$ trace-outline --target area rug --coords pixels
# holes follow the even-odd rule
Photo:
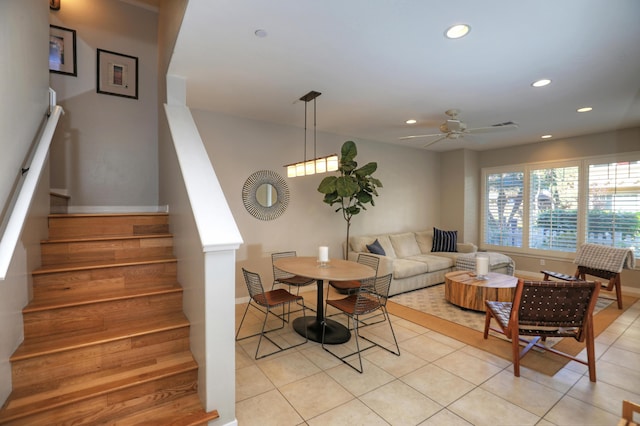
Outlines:
[[[432,287],[394,296],[389,301],[387,307],[391,314],[422,326],[511,361],[511,344],[502,337],[490,336],[486,341],[483,337],[484,323],[484,314],[459,308],[446,301],[444,297],[444,284]],[[594,330],[596,337],[604,330],[622,313],[638,299],[623,295],[623,310],[617,309],[617,304],[605,293],[599,299],[594,318]],[[521,365],[551,376],[555,375],[570,360],[548,352],[530,351],[521,361]],[[576,356],[586,346],[572,338],[565,338],[556,340],[554,347],[559,350]]]

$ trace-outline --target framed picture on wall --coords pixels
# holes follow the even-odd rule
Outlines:
[[[76,43],[76,31],[74,30],[53,25],[50,25],[49,56],[49,72],[77,76]]]
[[[101,49],[97,49],[97,92],[110,95],[138,99],[138,58],[131,56],[105,50]]]

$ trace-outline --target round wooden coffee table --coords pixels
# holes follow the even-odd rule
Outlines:
[[[445,299],[451,303],[464,308],[479,311],[486,311],[484,300],[501,301],[512,301],[515,289],[518,279],[513,276],[490,272],[485,280],[476,279],[474,271],[456,271],[445,274]]]

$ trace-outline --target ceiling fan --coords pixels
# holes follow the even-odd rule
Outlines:
[[[510,121],[489,126],[473,128],[467,128],[466,124],[458,118],[460,111],[459,109],[450,109],[444,112],[449,118],[439,127],[440,133],[408,136],[399,138],[401,140],[407,140],[419,138],[436,137],[435,139],[422,146],[427,147],[445,139],[458,139],[464,137],[465,134],[482,133],[486,133],[506,130],[515,129],[518,127],[517,123]]]

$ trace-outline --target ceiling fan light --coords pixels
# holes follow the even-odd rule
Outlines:
[[[470,26],[469,26],[465,24],[457,24],[448,28],[445,33],[445,36],[450,39],[457,39],[463,37],[468,34],[470,30]]]
[[[537,88],[546,86],[550,84],[552,80],[548,79],[541,79],[536,81],[531,84],[532,86]]]

